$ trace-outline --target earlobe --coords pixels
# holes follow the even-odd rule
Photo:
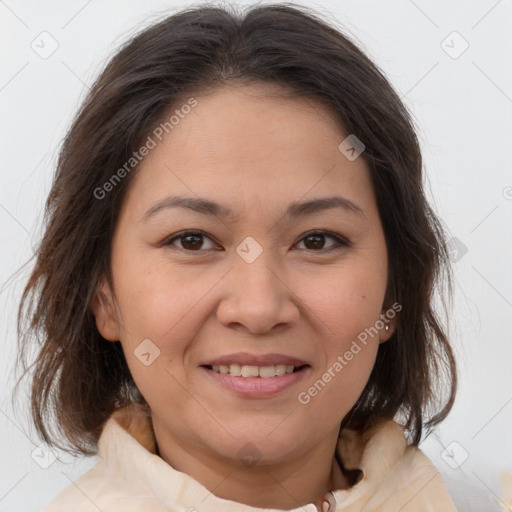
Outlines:
[[[390,310],[388,308],[385,313],[384,310],[381,314],[381,324],[382,326],[379,330],[379,343],[383,343],[389,340],[392,336],[395,331],[396,324],[396,320],[395,315],[391,316],[386,313]]]
[[[394,299],[394,295],[390,295],[389,290],[386,290],[386,292],[380,316],[381,328],[379,328],[379,343],[385,343],[392,337],[396,329],[397,314],[403,307]]]
[[[387,321],[384,326],[380,331],[379,339],[379,343],[383,343],[389,340],[393,334],[394,332],[394,322],[392,321]]]
[[[112,297],[107,285],[102,281],[98,286],[91,303],[91,307],[96,321],[96,325],[99,332],[104,338],[110,341],[119,341],[119,331],[117,318],[114,311]]]

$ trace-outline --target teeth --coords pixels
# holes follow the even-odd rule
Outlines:
[[[241,376],[244,377],[258,377],[259,375],[259,367],[255,366],[242,366],[241,369]]]
[[[259,368],[259,376],[262,378],[269,378],[278,375],[277,370],[275,366],[265,366]]]
[[[242,366],[238,364],[230,364],[228,368],[228,373],[233,376],[241,376],[242,374]]]
[[[233,376],[252,377],[269,378],[277,376],[281,376],[289,373],[293,373],[294,369],[294,365],[286,365],[264,366],[260,367],[254,366],[235,364],[228,365],[214,365],[211,367],[213,371],[223,374],[229,374]]]

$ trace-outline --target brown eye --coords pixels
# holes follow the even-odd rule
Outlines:
[[[190,250],[200,249],[203,243],[202,236],[203,235],[188,235],[184,237],[181,237],[182,243],[183,248]]]
[[[305,238],[305,244],[306,248],[311,249],[322,249],[325,243],[325,236],[321,235],[312,235]]]
[[[179,245],[178,248],[188,251],[193,252],[193,251],[198,252],[214,248],[215,246],[209,237],[198,231],[185,231],[187,232],[182,232],[174,236],[162,244],[165,246],[171,246],[176,245],[175,242],[179,240],[181,247]],[[205,240],[209,240],[211,245],[212,246],[204,248]]]
[[[301,239],[300,243],[304,243],[305,249],[315,251],[336,249],[336,248],[349,246],[348,241],[341,237],[337,235],[326,232],[320,231],[322,232],[314,232],[309,234]],[[328,239],[334,240],[334,244],[325,247],[325,240]]]

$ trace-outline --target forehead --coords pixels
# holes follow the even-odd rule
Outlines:
[[[218,202],[230,205],[235,214],[240,213],[247,206],[298,201],[308,195],[315,197],[336,191],[365,203],[371,202],[373,196],[367,166],[362,157],[350,162],[337,148],[346,136],[333,114],[323,105],[311,99],[284,97],[282,91],[264,86],[225,87],[206,94],[195,95],[196,106],[178,113],[179,123],[174,124],[143,160],[130,188],[137,193],[138,204],[150,207],[170,193],[212,198]],[[181,108],[176,104],[164,120]]]
[[[297,159],[306,153],[318,158],[318,153],[323,150],[332,153],[332,143],[341,137],[340,125],[336,122],[334,114],[319,102],[308,98],[291,97],[285,91],[269,85],[254,85],[249,87],[223,87],[208,94],[195,97],[198,105],[168,134],[167,147],[172,148],[175,153],[184,156],[201,158],[210,157],[228,158],[232,161],[246,161],[250,158],[257,161],[267,161],[293,157]],[[268,152],[267,148],[281,149],[277,152]]]

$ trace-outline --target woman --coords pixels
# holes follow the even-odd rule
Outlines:
[[[143,31],[115,55],[93,87],[65,139],[47,206],[47,227],[20,308],[20,323],[30,320],[21,342],[23,353],[29,352],[29,333],[42,335],[32,383],[32,407],[36,426],[46,443],[87,454],[99,453],[98,464],[57,496],[45,511],[273,510],[402,511],[456,510],[439,474],[418,447],[424,431],[442,421],[451,409],[457,385],[452,351],[431,302],[440,273],[449,271],[444,232],[423,194],[421,153],[408,113],[383,75],[347,37],[303,8],[270,5],[251,8],[243,17],[221,8],[197,7],[182,11]],[[58,433],[51,430],[52,414],[57,419]]]

